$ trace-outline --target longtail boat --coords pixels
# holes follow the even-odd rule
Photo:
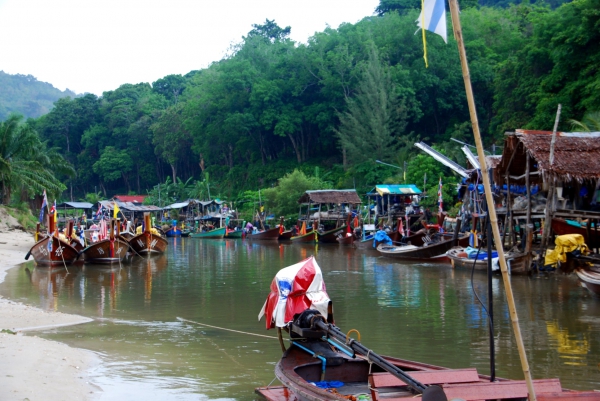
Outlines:
[[[452,234],[438,234],[434,235],[432,242],[421,246],[409,245],[388,245],[382,244],[378,245],[377,250],[382,256],[405,260],[423,260],[448,261],[446,253],[453,247],[458,245],[467,247],[469,239],[469,235],[465,234],[457,238]]]
[[[109,238],[91,244],[82,251],[85,263],[104,264],[109,264],[122,262],[126,256],[130,246],[128,242],[120,237],[119,224],[112,218]]]
[[[472,259],[467,256],[463,247],[454,247],[445,254],[450,260],[453,268],[473,269],[477,271],[488,271],[487,249],[482,249],[480,252],[480,258],[476,259]],[[511,275],[527,275],[532,273],[531,264],[531,256],[525,253],[517,252],[506,252],[505,255],[510,271]],[[500,273],[498,266],[497,272]]]
[[[588,268],[579,268],[575,269],[575,272],[578,277],[580,281],[582,286],[588,290],[591,293],[597,296],[600,296],[600,269],[596,266],[592,266]]]
[[[151,221],[149,213],[144,213],[144,223],[145,227],[144,232],[135,236],[129,240],[129,244],[134,251],[139,255],[152,255],[164,253],[168,245],[168,241],[159,234],[151,233]]]
[[[165,232],[166,237],[180,237],[182,236],[182,232],[180,228],[175,225],[166,231]]]
[[[591,226],[589,230],[587,226],[574,221],[555,217],[552,219],[551,226],[553,231],[556,235],[579,234],[583,236],[586,244],[591,248],[600,248],[600,233],[595,226]]]
[[[226,227],[221,227],[223,228],[217,228],[209,231],[205,231],[190,233],[190,237],[194,238],[213,239],[220,239],[224,238],[226,231]]]
[[[224,238],[227,239],[241,239],[243,236],[244,231],[242,230],[231,230],[227,229]]]
[[[246,237],[247,240],[266,241],[276,241],[279,239],[280,231],[280,227],[276,227],[270,229],[253,233],[247,234]]]
[[[280,270],[272,281],[270,293],[258,317],[266,316],[267,329],[277,328],[279,341],[283,354],[275,367],[275,375],[282,385],[255,388],[257,394],[270,401],[315,401],[319,400],[334,401],[369,399],[375,401],[407,399],[411,400],[436,401],[459,400],[469,401],[482,400],[526,400],[530,395],[526,381],[495,378],[479,374],[475,368],[453,369],[381,355],[363,345],[358,334],[358,340],[349,337],[350,332],[346,333],[335,325],[332,304],[327,293],[322,273],[313,256],[298,263]],[[563,389],[559,379],[533,379],[532,386],[538,400],[600,400],[600,391],[576,391]],[[282,330],[289,332],[290,338],[284,340]]]
[[[338,237],[343,236],[347,230],[347,226],[343,225],[334,229],[323,232],[318,234],[318,242],[321,243],[338,243]]]
[[[79,256],[79,252],[75,248],[65,241],[58,239],[58,231],[55,222],[55,218],[53,213],[48,213],[48,231],[49,235],[42,237],[40,233],[36,231],[36,238],[40,238],[31,248],[25,257],[28,261],[29,256],[33,256],[36,263],[41,266],[61,266],[71,264],[77,260]]]
[[[290,238],[292,242],[303,243],[316,243],[318,238],[318,234],[316,230],[311,230],[305,234],[301,234],[294,236]]]

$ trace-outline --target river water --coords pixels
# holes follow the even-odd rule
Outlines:
[[[264,319],[258,322],[257,316],[269,292],[270,283],[278,270],[314,254],[322,270],[329,294],[333,301],[336,324],[344,331],[359,330],[363,344],[378,353],[455,368],[475,367],[482,374],[490,373],[488,321],[474,294],[474,289],[487,306],[487,276],[476,271],[471,282],[470,271],[452,269],[449,264],[401,263],[378,256],[375,252],[341,247],[292,244],[264,244],[234,240],[206,240],[190,238],[170,239],[168,254],[149,259],[139,258],[111,269],[99,266],[71,267],[57,271],[34,267],[31,262],[10,270],[0,288],[1,296],[45,309],[78,314],[96,319],[92,323],[43,331],[36,335],[99,352],[105,363],[94,372],[94,382],[102,387],[102,400],[112,400],[119,396],[131,400],[254,400],[254,387],[268,385],[274,378],[273,369],[282,352],[276,339],[253,336],[247,333],[276,336],[275,330],[266,331]],[[530,277],[511,277],[522,332],[532,375],[536,378],[559,377],[563,387],[577,389],[600,389],[600,302],[579,286],[575,277],[552,274]],[[522,379],[523,375],[508,311],[502,279],[498,275],[492,279],[495,322],[496,371],[498,377]],[[178,319],[182,318],[215,327],[202,326]]]

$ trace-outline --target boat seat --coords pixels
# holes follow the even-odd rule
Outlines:
[[[414,379],[425,385],[448,383],[466,383],[479,382],[479,376],[475,368],[469,368],[465,369],[451,369],[418,371],[412,371],[404,372]],[[374,401],[385,399],[386,400],[393,400],[398,392],[393,390],[400,390],[398,387],[407,385],[403,381],[390,373],[385,372],[369,374],[369,381],[371,389],[371,394]]]
[[[526,382],[521,380],[510,380],[498,382],[481,382],[475,370],[464,369],[464,370],[423,371],[415,372],[406,372],[412,377],[424,384],[440,384],[449,400],[456,398],[468,401],[478,401],[494,399],[527,399],[528,392]],[[384,377],[371,380],[371,377],[381,375],[375,372],[370,378],[372,399],[375,401],[379,400],[394,401],[407,398],[403,397],[394,397],[390,384],[395,382],[397,386],[402,386],[401,381],[388,373],[395,381]],[[546,394],[550,397],[561,393],[562,389],[559,379],[542,379],[532,381],[539,401],[541,395]],[[435,377],[434,373],[443,372],[448,375]],[[427,376],[431,371],[432,375],[429,380]],[[470,382],[458,381],[464,378]],[[582,401],[587,401],[587,398],[581,398]],[[381,383],[385,386],[377,388]],[[472,376],[473,372],[477,377]],[[599,398],[592,398],[597,401]],[[545,398],[550,400],[555,398]]]
[[[537,401],[565,400],[586,401],[596,401],[600,400],[600,391],[582,391],[572,392],[567,391],[559,393],[547,393],[538,395],[536,394]]]
[[[468,384],[443,384],[443,389],[449,399],[458,398],[468,401],[474,401],[494,399],[503,399],[518,398],[527,399],[528,395],[527,383],[523,380],[511,380],[499,382],[483,382]],[[536,395],[540,395],[546,393],[560,393],[562,389],[559,379],[540,379],[538,380],[532,380]]]

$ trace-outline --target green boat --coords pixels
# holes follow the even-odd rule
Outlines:
[[[243,236],[243,230],[228,230],[225,235],[224,238],[227,239],[241,239]]]
[[[225,235],[226,231],[226,227],[221,227],[223,228],[219,228],[208,231],[200,232],[195,232],[190,234],[190,237],[194,238],[215,239],[223,239]]]

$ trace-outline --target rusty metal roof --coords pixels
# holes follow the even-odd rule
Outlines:
[[[355,189],[349,189],[345,190],[322,190],[306,191],[297,202],[303,204],[311,203],[315,204],[332,203],[342,203],[357,204],[362,203]]]
[[[571,132],[557,132],[556,141],[554,147],[554,163],[550,165],[550,151],[552,136],[552,131],[522,130],[517,130],[513,133],[507,133],[502,159],[495,172],[496,182],[503,182],[509,161],[509,175],[518,176],[525,174],[526,158],[526,151],[532,158],[530,168],[531,172],[540,171],[543,176],[548,178],[553,177],[565,181],[575,180],[581,182],[600,178],[600,133],[596,132],[587,133]],[[531,181],[540,182],[542,176]]]

